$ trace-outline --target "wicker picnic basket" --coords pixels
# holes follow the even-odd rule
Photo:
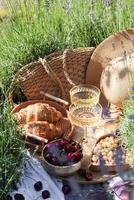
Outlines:
[[[92,54],[94,50],[94,47],[87,48],[67,49],[62,52],[56,52],[49,55],[42,59],[40,57],[39,60],[29,64],[25,66],[18,70],[13,79],[10,86],[9,91],[9,101],[12,107],[15,112],[23,108],[32,103],[43,102],[49,102],[45,95],[47,93],[52,96],[57,97],[70,103],[70,97],[69,92],[71,88],[75,85],[82,84],[86,83],[86,73],[89,62]],[[106,125],[105,122],[103,128],[109,130],[109,131],[114,130],[118,127],[118,120],[113,123],[111,120],[108,125],[106,119]],[[58,110],[62,112],[63,116],[66,116],[66,108],[54,102],[52,104],[50,101],[50,105],[54,106]],[[27,142],[26,145],[29,149],[35,150],[36,145],[30,144],[32,143]],[[38,153],[42,151],[42,147],[43,146],[39,145]],[[119,115],[118,109],[115,109],[117,113],[113,112],[113,114]],[[73,137],[73,131],[70,131],[69,136]],[[94,70],[93,76],[96,78],[96,70]],[[19,102],[16,102],[16,95],[18,95],[17,100]],[[18,107],[15,103],[19,103]],[[22,100],[23,104],[20,104]],[[62,123],[61,126],[65,126]]]
[[[86,71],[91,56],[94,50],[93,46],[88,48],[67,49],[63,52],[56,52],[49,55],[42,59],[41,58],[37,61],[31,63],[25,66],[18,70],[13,79],[10,86],[9,91],[9,101],[11,105],[14,113],[15,112],[23,108],[27,105],[30,105],[34,103],[44,102],[48,102],[50,106],[54,106],[58,110],[60,110],[64,117],[66,114],[66,110],[67,106],[63,104],[61,105],[49,98],[46,98],[45,94],[47,93],[52,96],[57,97],[66,101],[70,103],[69,91],[73,86],[78,84],[85,83]],[[72,130],[69,134],[71,138]],[[62,128],[65,124],[61,124]],[[32,147],[30,143],[30,148]],[[33,148],[34,150],[34,145]]]
[[[20,99],[24,94],[24,100],[39,100],[44,99],[44,93],[47,93],[56,97],[58,97],[69,102],[70,102],[69,91],[73,85],[75,85],[85,83],[86,70],[92,54],[94,50],[93,46],[88,48],[67,49],[63,52],[59,52],[53,53],[47,56],[43,59],[40,58],[39,60],[31,63],[23,67],[19,70],[18,71],[14,77],[11,83],[9,91],[9,100],[13,108],[15,103],[15,96],[19,94],[21,88],[21,92]],[[21,101],[19,98],[19,102]]]

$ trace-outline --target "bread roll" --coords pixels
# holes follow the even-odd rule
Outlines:
[[[61,112],[57,111],[54,107],[49,106],[48,104],[41,103],[38,103],[30,105],[25,108],[21,109],[20,111],[14,114],[16,119],[19,125],[20,124],[26,124],[30,122],[37,121],[46,121],[50,123],[56,122],[60,120],[62,117],[62,116]]]

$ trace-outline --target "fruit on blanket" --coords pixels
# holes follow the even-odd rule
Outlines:
[[[45,199],[50,198],[50,192],[48,190],[44,190],[43,192],[42,190],[42,198]]]
[[[68,166],[76,163],[80,161],[81,160],[83,155],[82,154],[81,146],[75,142],[73,141],[69,141],[65,139],[60,139],[49,143],[46,145],[43,151],[43,155],[46,161],[56,166]]]
[[[22,194],[18,193],[17,192],[14,196],[14,199],[17,200],[25,200],[24,196]]]
[[[58,111],[53,107],[47,104],[43,103],[37,103],[35,104],[29,105],[25,108],[21,109],[19,112],[15,113],[14,114],[16,119],[19,125],[20,124],[24,124],[34,121],[46,121],[50,123],[56,122],[60,120],[62,117],[62,116],[61,112]]]
[[[67,184],[66,184],[62,186],[62,190],[64,194],[67,194],[71,192],[71,187]]]
[[[38,191],[42,190],[43,186],[41,181],[39,181],[35,183],[34,186],[35,190]]]
[[[13,200],[13,198],[9,195],[7,195],[6,198],[6,200]]]

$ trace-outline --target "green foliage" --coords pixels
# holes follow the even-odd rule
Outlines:
[[[121,136],[125,144],[127,150],[134,155],[134,100],[130,100],[128,101],[126,102],[128,103],[125,103],[123,111],[123,115],[120,126],[120,130]],[[134,158],[132,155],[132,164],[134,164]]]
[[[22,142],[18,137],[17,131],[15,123],[12,118],[9,107],[8,103],[5,100],[5,103],[1,104],[0,109],[0,199],[3,200],[6,195],[6,193],[14,180],[16,180],[20,172],[19,170],[20,166],[21,159],[23,154],[24,146]]]

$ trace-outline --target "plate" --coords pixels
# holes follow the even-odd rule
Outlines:
[[[96,85],[94,86],[100,87],[100,82],[101,74],[103,70],[107,66],[109,62],[115,58],[124,56],[124,53],[132,53],[134,50],[134,30],[133,28],[119,33],[116,33],[110,36],[101,43],[98,46],[93,53],[90,60],[89,64],[87,68],[86,75],[86,83]],[[107,101],[103,94],[101,94],[101,96],[100,100],[101,104],[106,105],[107,103]]]
[[[119,166],[111,165],[105,165],[105,169],[107,172],[111,172],[116,173],[117,170],[124,171],[128,169],[129,169],[130,166],[127,164],[123,164],[125,165],[117,165]],[[100,166],[98,165],[92,165],[91,164],[90,169],[95,172],[96,170],[96,172],[99,171],[100,171]]]

